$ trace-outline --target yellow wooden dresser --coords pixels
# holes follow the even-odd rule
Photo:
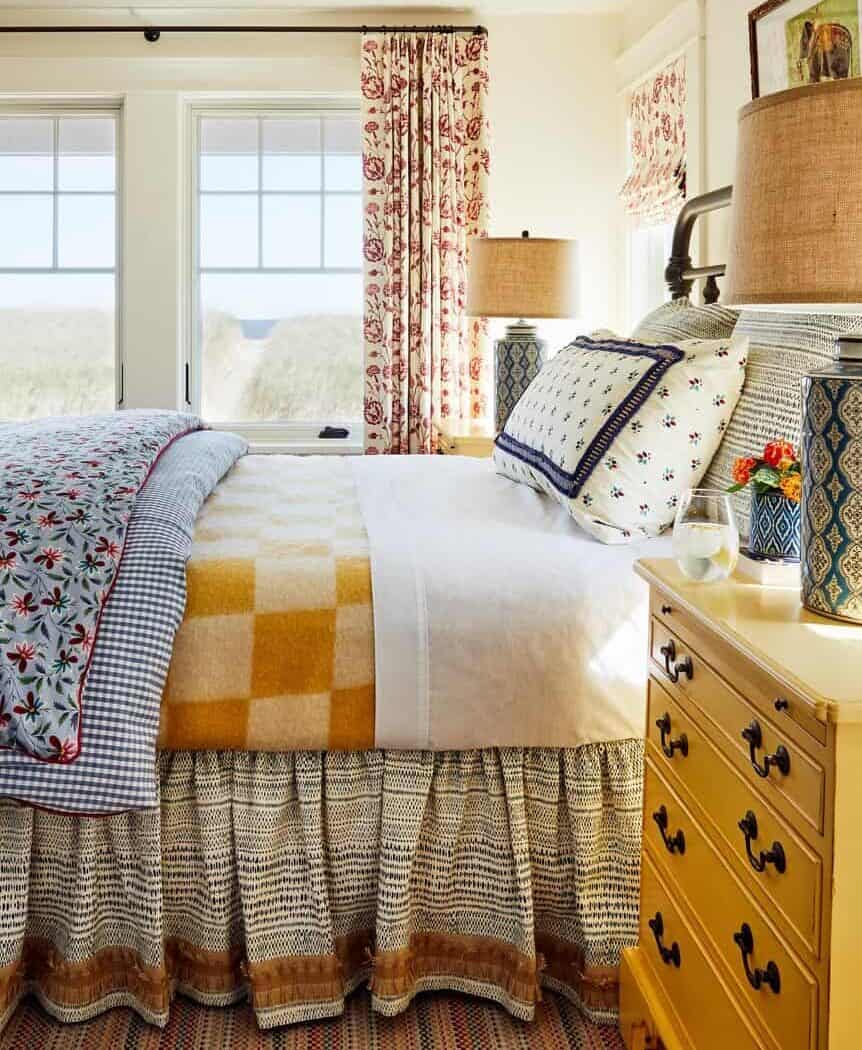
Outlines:
[[[685,580],[672,560],[638,562],[637,570],[651,587],[648,709],[639,947],[624,953],[621,976],[621,1029],[629,1050],[663,1047],[670,1050],[851,1050],[862,1047],[862,628],[821,618],[802,610],[796,589],[762,587],[737,577],[717,585],[696,585]]]

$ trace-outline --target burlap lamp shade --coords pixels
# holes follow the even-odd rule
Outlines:
[[[526,231],[520,238],[474,238],[469,243],[469,261],[467,311],[469,316],[516,318],[521,320],[508,326],[504,337],[495,343],[496,431],[501,431],[512,408],[545,362],[546,343],[538,338],[536,328],[524,320],[575,317],[579,308],[577,241],[565,239],[530,238]]]
[[[740,110],[729,255],[724,295],[727,304],[749,306],[791,304],[797,310],[862,304],[862,79],[850,79],[789,90],[754,101]]]
[[[737,158],[725,300],[731,305],[758,308],[772,307],[795,313],[862,313],[862,79],[847,79],[784,91],[755,101],[740,110]],[[806,607],[823,615],[862,623],[862,334],[839,337],[834,365],[804,377],[802,388],[802,468],[801,563],[802,599]]]
[[[523,237],[516,238],[476,238],[470,241],[467,313],[472,316],[540,319],[573,317],[578,313],[577,242],[573,240]]]

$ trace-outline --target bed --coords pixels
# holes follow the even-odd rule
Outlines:
[[[441,751],[493,747],[577,746],[638,735],[643,678],[642,591],[630,568],[645,551],[668,550],[669,539],[626,547],[624,554],[596,544],[542,494],[497,477],[491,461],[456,457],[345,460],[339,457],[248,457],[241,459],[206,504],[198,520],[190,563],[187,609],[176,640],[162,707],[159,746],[173,751],[224,748],[271,751],[388,748]],[[404,703],[421,692],[411,681],[419,653],[431,680],[420,702]],[[375,507],[384,507],[387,525],[375,539],[388,555],[373,552]],[[423,643],[408,623],[411,604],[423,605]],[[408,530],[410,548],[397,563],[390,550]],[[405,654],[407,661],[375,660],[375,649]],[[598,578],[606,598],[598,610],[590,584]],[[537,708],[534,683],[540,680],[542,705]]]
[[[190,552],[172,652],[155,654],[168,676],[155,711],[124,756],[123,776],[110,776],[73,750],[89,732],[120,733],[104,712],[82,706],[77,734],[36,733],[32,747],[68,748],[77,761],[56,767],[17,763],[0,751],[0,793],[34,804],[3,803],[0,812],[0,1027],[28,992],[60,1020],[76,1021],[123,1003],[163,1026],[176,992],[215,1006],[250,997],[261,1027],[331,1016],[358,985],[368,983],[376,1010],[395,1014],[422,990],[449,988],[494,998],[522,1019],[531,1019],[543,986],[567,994],[598,1022],[615,1019],[618,955],[637,938],[647,593],[630,569],[635,559],[669,551],[667,536],[606,548],[582,533],[562,508],[533,490],[496,476],[491,463],[455,457],[392,460],[229,456],[207,466],[222,480],[184,507]],[[178,474],[174,455],[160,452],[148,469],[141,502],[163,529],[165,508],[193,487],[201,468]],[[693,213],[729,201],[727,194],[684,209],[669,271],[676,296],[698,275],[685,260]],[[144,630],[139,598],[123,589],[139,567],[130,543],[110,602],[129,610],[126,635]],[[146,582],[158,602],[172,596],[180,547],[159,586]],[[40,786],[50,775],[58,803],[44,806]],[[90,803],[74,812],[85,775]],[[158,736],[157,776],[145,765]],[[111,673],[91,656],[93,676]],[[152,798],[135,785],[152,782]]]

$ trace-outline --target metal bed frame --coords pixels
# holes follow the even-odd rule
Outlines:
[[[717,278],[724,276],[726,268],[724,264],[698,267],[693,267],[690,251],[692,235],[696,221],[701,216],[730,206],[732,201],[732,186],[727,186],[691,199],[684,204],[678,216],[673,235],[671,254],[665,273],[665,280],[673,299],[685,298],[689,295],[696,280],[705,279],[703,298],[705,303],[712,304],[718,302],[720,295]]]

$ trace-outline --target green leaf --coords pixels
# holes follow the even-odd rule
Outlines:
[[[737,483],[725,489],[729,493],[735,493],[741,490],[746,486],[742,483]]]
[[[764,486],[767,488],[779,488],[781,474],[773,468],[765,466],[758,469],[753,476],[752,480],[758,485]]]

